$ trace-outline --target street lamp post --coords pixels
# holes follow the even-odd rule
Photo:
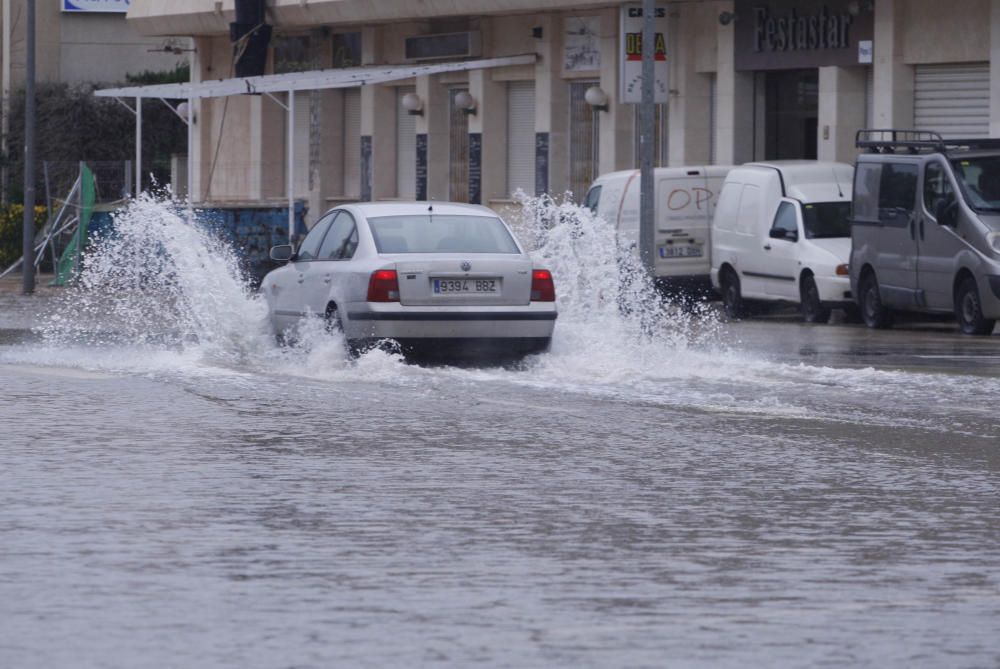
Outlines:
[[[34,251],[35,157],[35,0],[26,0],[26,58],[25,91],[25,142],[24,165],[24,197],[22,263],[22,289],[25,294],[33,293],[35,285],[34,264]]]
[[[654,127],[655,32],[655,0],[643,0],[642,8],[643,18],[641,47],[642,55],[642,78],[640,112],[640,224],[639,247],[641,260],[649,275],[653,277],[655,244],[654,229],[654,178],[653,167],[655,134]]]

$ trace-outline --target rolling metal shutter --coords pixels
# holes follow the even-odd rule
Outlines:
[[[512,195],[519,189],[529,196],[535,196],[535,100],[534,81],[519,82],[508,83],[507,108],[507,130],[508,140],[507,163],[507,176],[508,192]]]
[[[416,198],[416,117],[408,113],[402,106],[402,97],[409,93],[415,93],[415,87],[397,87],[396,104],[397,121],[396,126],[396,193],[398,198],[412,200]]]
[[[344,92],[343,119],[343,170],[344,180],[343,195],[353,197],[360,197],[360,145],[361,123],[361,97],[359,89],[349,89]]]
[[[939,132],[944,138],[964,138],[987,137],[989,133],[989,62],[939,65],[919,65],[915,66],[914,120],[916,129]]]
[[[456,202],[469,202],[469,144],[468,117],[463,111],[456,108],[455,98],[459,93],[468,90],[456,88],[449,91],[449,199]]]
[[[310,189],[309,177],[310,167],[311,108],[311,93],[307,91],[295,92],[294,127],[294,178],[293,191],[296,197],[307,197]]]

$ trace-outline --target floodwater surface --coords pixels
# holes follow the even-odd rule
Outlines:
[[[79,287],[38,305],[39,315],[13,309],[0,345],[0,667],[656,666],[995,666],[1000,663],[1000,417],[996,338],[963,340],[948,332],[884,333],[776,322],[724,325],[706,308],[690,313],[659,303],[642,280],[619,284],[613,239],[585,213],[558,208],[554,226],[521,231],[556,277],[560,314],[552,351],[509,367],[416,366],[380,349],[353,360],[318,323],[305,324],[296,348],[275,346],[262,302],[240,282],[232,254],[167,204],[138,201],[94,254]]]

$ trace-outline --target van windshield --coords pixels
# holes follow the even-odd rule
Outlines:
[[[802,210],[803,222],[806,238],[838,238],[851,236],[850,223],[851,202],[847,201],[838,201],[836,202],[802,203]]]
[[[1000,211],[1000,156],[988,156],[984,157],[956,159],[952,161],[954,172],[966,200],[970,206],[979,211]]]

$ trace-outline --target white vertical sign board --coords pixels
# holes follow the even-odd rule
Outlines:
[[[61,0],[62,10],[64,12],[99,13],[126,13],[130,7],[131,0]]]
[[[620,66],[619,77],[620,90],[619,99],[621,103],[640,103],[642,95],[642,32],[643,16],[641,3],[621,6],[619,61]],[[657,6],[655,25],[655,70],[654,95],[656,103],[668,103],[669,86],[668,81],[668,68],[666,44],[667,26],[667,10],[665,6]]]

